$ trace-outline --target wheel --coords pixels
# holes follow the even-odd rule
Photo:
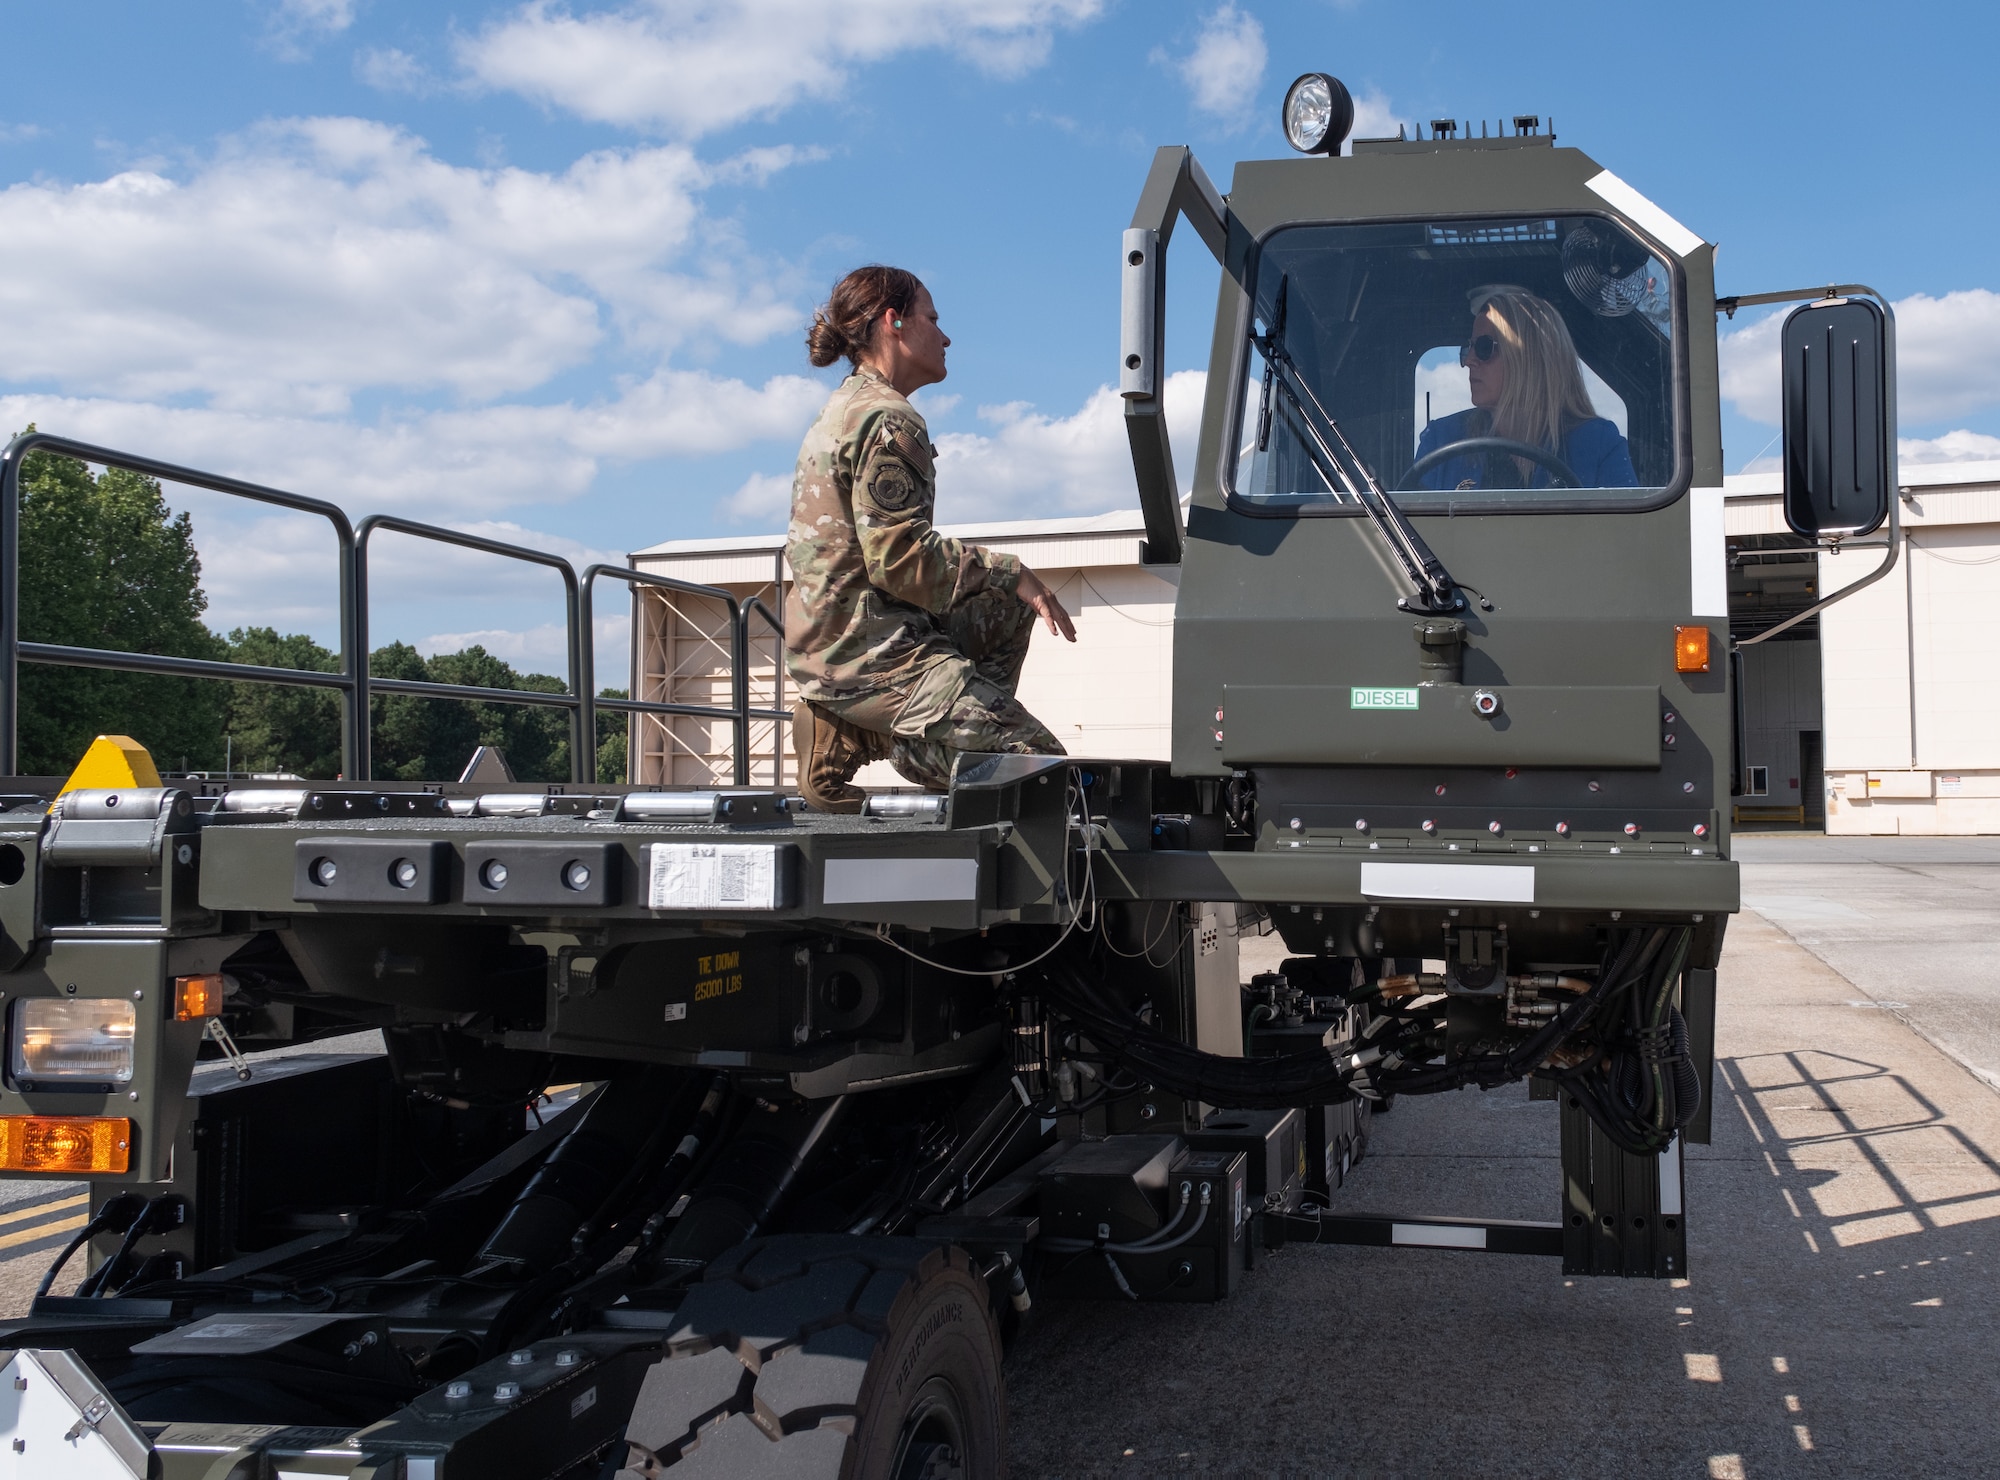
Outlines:
[[[628,1458],[618,1480],[699,1480],[705,1476],[743,1480],[999,1480],[1005,1472],[1001,1347],[988,1289],[963,1252],[908,1240],[821,1236],[782,1236],[748,1243],[717,1262],[677,1311],[663,1359],[647,1372],[627,1427]]]

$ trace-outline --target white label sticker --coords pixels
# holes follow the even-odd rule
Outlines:
[[[664,1020],[668,1022],[682,1021],[687,1018],[690,1004],[683,1002],[665,1004],[664,1013]]]
[[[1361,893],[1375,897],[1515,903],[1534,903],[1534,865],[1416,864],[1362,862],[1361,869]]]
[[[1696,617],[1728,617],[1727,560],[1724,517],[1724,493],[1722,488],[1696,488],[1689,492],[1691,592],[1690,613]]]
[[[663,843],[650,846],[650,909],[770,910],[779,907],[777,846],[755,844]]]
[[[1350,707],[1354,710],[1415,710],[1419,708],[1419,694],[1416,688],[1390,688],[1351,686]]]
[[[596,1404],[598,1395],[597,1388],[593,1386],[574,1398],[570,1405],[570,1417],[574,1419],[580,1416]]]
[[[192,1340],[203,1339],[230,1339],[255,1334],[260,1334],[273,1328],[255,1323],[236,1323],[220,1322],[188,1330],[182,1333],[184,1339]]]

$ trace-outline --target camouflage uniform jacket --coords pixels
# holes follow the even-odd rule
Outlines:
[[[959,656],[941,620],[954,605],[984,590],[1015,591],[1020,561],[945,536],[934,528],[934,453],[922,415],[881,375],[865,367],[842,382],[804,439],[797,466],[786,549],[794,578],[784,613],[788,673],[805,699],[842,699],[885,688],[906,687],[935,664]]]

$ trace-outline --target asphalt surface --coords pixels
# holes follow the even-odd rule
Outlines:
[[[2000,840],[1830,839],[1789,836],[1739,839],[1749,909],[1733,923],[1722,963],[1714,1144],[1688,1149],[1689,1281],[1566,1280],[1549,1261],[1493,1255],[1297,1246],[1273,1253],[1230,1302],[1212,1307],[1046,1304],[1008,1362],[1013,1473],[1019,1476],[1575,1476],[1994,1475],[2000,1464],[1994,1329],[2000,1312],[2000,985],[1990,953],[2000,922]],[[1341,1196],[1352,1209],[1547,1219],[1558,1215],[1555,1107],[1511,1090],[1399,1102]]]
[[[1908,1474],[1986,1476],[2000,1468],[1994,1333],[2000,1297],[2000,980],[1990,950],[2000,918],[2000,839],[1838,839],[1768,836],[1738,839],[1748,909],[1732,925],[1722,965],[1714,1145],[1688,1149],[1689,1281],[1566,1280],[1552,1262],[1504,1256],[1297,1246],[1268,1255],[1231,1301],[1212,1307],[1043,1302],[1007,1363],[1015,1476],[1663,1475],[1705,1477]],[[1529,1218],[1557,1215],[1555,1108],[1513,1089],[1399,1102],[1342,1195],[1348,1208]],[[0,1183],[0,1312],[22,1311],[51,1254],[81,1220],[80,1188]]]

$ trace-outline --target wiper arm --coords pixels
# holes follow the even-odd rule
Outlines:
[[[1360,504],[1414,589],[1414,596],[1398,599],[1400,609],[1435,614],[1464,610],[1467,602],[1457,583],[1350,444],[1283,346],[1284,293],[1282,288],[1270,333],[1252,339],[1266,360],[1266,377],[1260,415],[1259,448],[1268,441],[1271,392],[1274,386],[1290,403],[1307,435],[1307,454],[1330,487],[1343,490]]]

